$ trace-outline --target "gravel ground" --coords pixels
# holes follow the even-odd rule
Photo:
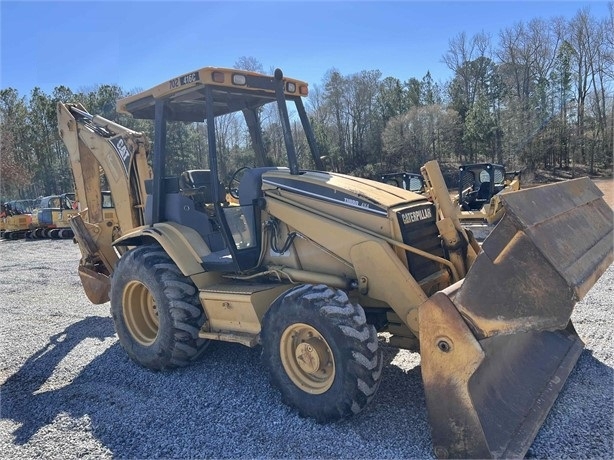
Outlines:
[[[78,249],[71,241],[0,241],[0,385],[0,458],[275,458],[433,458],[418,355],[385,346],[386,363],[382,383],[373,403],[363,413],[342,422],[324,425],[300,417],[282,403],[279,394],[270,387],[260,360],[260,348],[250,349],[237,344],[213,343],[202,360],[188,368],[163,373],[145,370],[129,360],[116,339],[108,304],[92,306],[83,293],[77,273]],[[612,304],[614,285],[614,267],[612,265],[574,312],[572,319],[587,346],[527,455],[533,458],[614,458],[614,348]]]

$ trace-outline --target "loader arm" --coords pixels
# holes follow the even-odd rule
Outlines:
[[[98,116],[91,115],[81,104],[59,103],[57,109],[59,134],[67,148],[81,212],[69,220],[82,254],[79,271],[86,295],[94,303],[103,303],[108,300],[109,278],[117,261],[117,255],[111,243],[123,233],[144,224],[145,180],[152,176],[147,161],[149,146],[148,139],[141,133],[134,131]],[[110,219],[108,214],[103,209],[103,182],[110,190],[115,207],[115,217]]]

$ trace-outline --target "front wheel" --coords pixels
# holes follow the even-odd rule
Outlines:
[[[111,280],[111,311],[120,343],[132,359],[145,367],[158,370],[184,366],[198,358],[209,342],[198,337],[199,330],[206,319],[198,297],[198,290],[191,280],[182,274],[176,265],[161,247],[154,245],[146,245],[130,250],[121,257]]]
[[[286,404],[296,408],[301,415],[314,418],[321,422],[334,421],[359,412],[373,399],[380,382],[383,360],[375,328],[367,323],[362,307],[351,304],[345,292],[322,285],[304,285],[287,293],[269,309],[264,318],[262,332],[263,358],[273,384],[279,389]]]

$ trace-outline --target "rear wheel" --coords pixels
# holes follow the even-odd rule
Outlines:
[[[160,246],[146,245],[129,251],[121,257],[112,278],[111,295],[111,311],[120,343],[132,359],[145,367],[157,370],[184,366],[198,358],[202,353],[209,342],[198,337],[199,330],[206,319],[198,297],[198,290],[191,280],[183,275],[172,260]]]
[[[300,414],[323,422],[337,420],[357,413],[369,403],[375,394],[380,382],[383,360],[374,326],[367,325],[363,308],[351,303],[344,292],[321,285],[305,285],[289,292],[268,311],[263,320],[262,340],[264,361],[274,385],[280,390],[285,403],[297,409]]]

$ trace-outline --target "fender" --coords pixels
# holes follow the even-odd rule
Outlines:
[[[210,250],[202,238],[194,229],[175,223],[167,222],[138,227],[114,241],[113,246],[117,248],[125,248],[144,245],[154,241],[161,245],[166,252],[173,260],[181,271],[186,276],[191,276],[206,272],[201,264],[202,258],[212,252]]]

